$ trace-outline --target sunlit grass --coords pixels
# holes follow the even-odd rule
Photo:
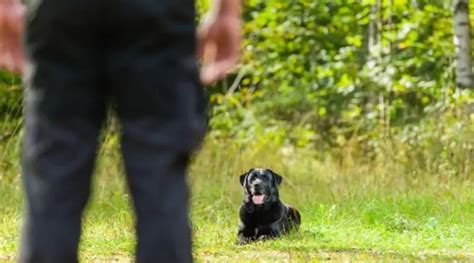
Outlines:
[[[316,159],[312,149],[292,149],[256,142],[246,147],[240,147],[208,140],[191,164],[189,180],[192,190],[192,218],[194,242],[194,255],[198,262],[215,261],[228,261],[232,262],[251,261],[315,261],[331,258],[337,260],[399,259],[404,257],[473,259],[474,245],[474,197],[471,192],[474,183],[468,178],[459,179],[443,174],[429,174],[423,170],[409,171],[400,164],[389,160],[341,162],[330,158],[324,160]],[[126,262],[132,258],[135,244],[132,213],[124,181],[116,135],[106,137],[98,162],[93,194],[84,219],[84,229],[81,247],[81,256],[84,262],[115,259]],[[302,213],[302,225],[300,231],[276,240],[257,243],[241,247],[235,245],[238,220],[238,209],[243,195],[237,176],[254,166],[271,167],[285,178],[280,192],[283,201],[295,205]],[[17,248],[18,232],[21,221],[21,192],[18,166],[2,166],[3,179],[0,185],[0,258],[14,258]],[[16,163],[18,155],[15,150],[9,157]],[[17,145],[16,141],[8,145]]]

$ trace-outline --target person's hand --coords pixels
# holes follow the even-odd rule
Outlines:
[[[0,67],[19,74],[22,70],[24,62],[24,58],[21,43],[21,37],[23,26],[24,7],[18,0],[0,0]]]
[[[241,26],[240,3],[236,1],[233,2],[240,4],[234,6],[227,6],[226,12],[211,12],[198,29],[198,54],[202,62],[202,66],[200,76],[203,84],[210,84],[223,78],[234,69],[239,59],[241,39]]]

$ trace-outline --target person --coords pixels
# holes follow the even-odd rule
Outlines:
[[[89,196],[92,171],[98,143],[99,132],[104,120],[107,105],[114,103],[121,125],[121,146],[129,188],[132,194],[136,220],[137,245],[136,262],[192,262],[191,237],[188,215],[188,192],[185,181],[185,174],[190,155],[200,144],[206,129],[205,108],[202,96],[201,83],[208,84],[223,78],[236,65],[239,55],[241,14],[239,0],[216,0],[209,15],[196,34],[194,0],[31,0],[25,9],[18,0],[0,0],[0,67],[17,72],[23,71],[25,114],[25,132],[22,161],[22,177],[26,195],[26,209],[18,262],[76,262],[81,229],[81,216]],[[200,57],[202,65],[200,72],[196,58]],[[20,36],[23,32],[23,49],[20,48]]]

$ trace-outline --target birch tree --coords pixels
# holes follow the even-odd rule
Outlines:
[[[471,88],[473,85],[472,69],[471,50],[471,29],[469,15],[469,0],[454,0],[454,14],[453,18],[454,42],[456,50],[456,75],[457,77],[456,82],[458,87],[463,88]]]

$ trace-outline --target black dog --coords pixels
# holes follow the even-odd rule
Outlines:
[[[239,227],[238,236],[238,244],[245,244],[251,241],[277,237],[293,228],[298,228],[301,223],[301,217],[299,212],[295,208],[286,205],[281,202],[279,198],[278,187],[282,181],[282,177],[269,169],[264,169],[252,168],[250,171],[240,176],[240,182],[244,189],[245,193],[244,201],[240,208],[240,219],[241,223]]]

